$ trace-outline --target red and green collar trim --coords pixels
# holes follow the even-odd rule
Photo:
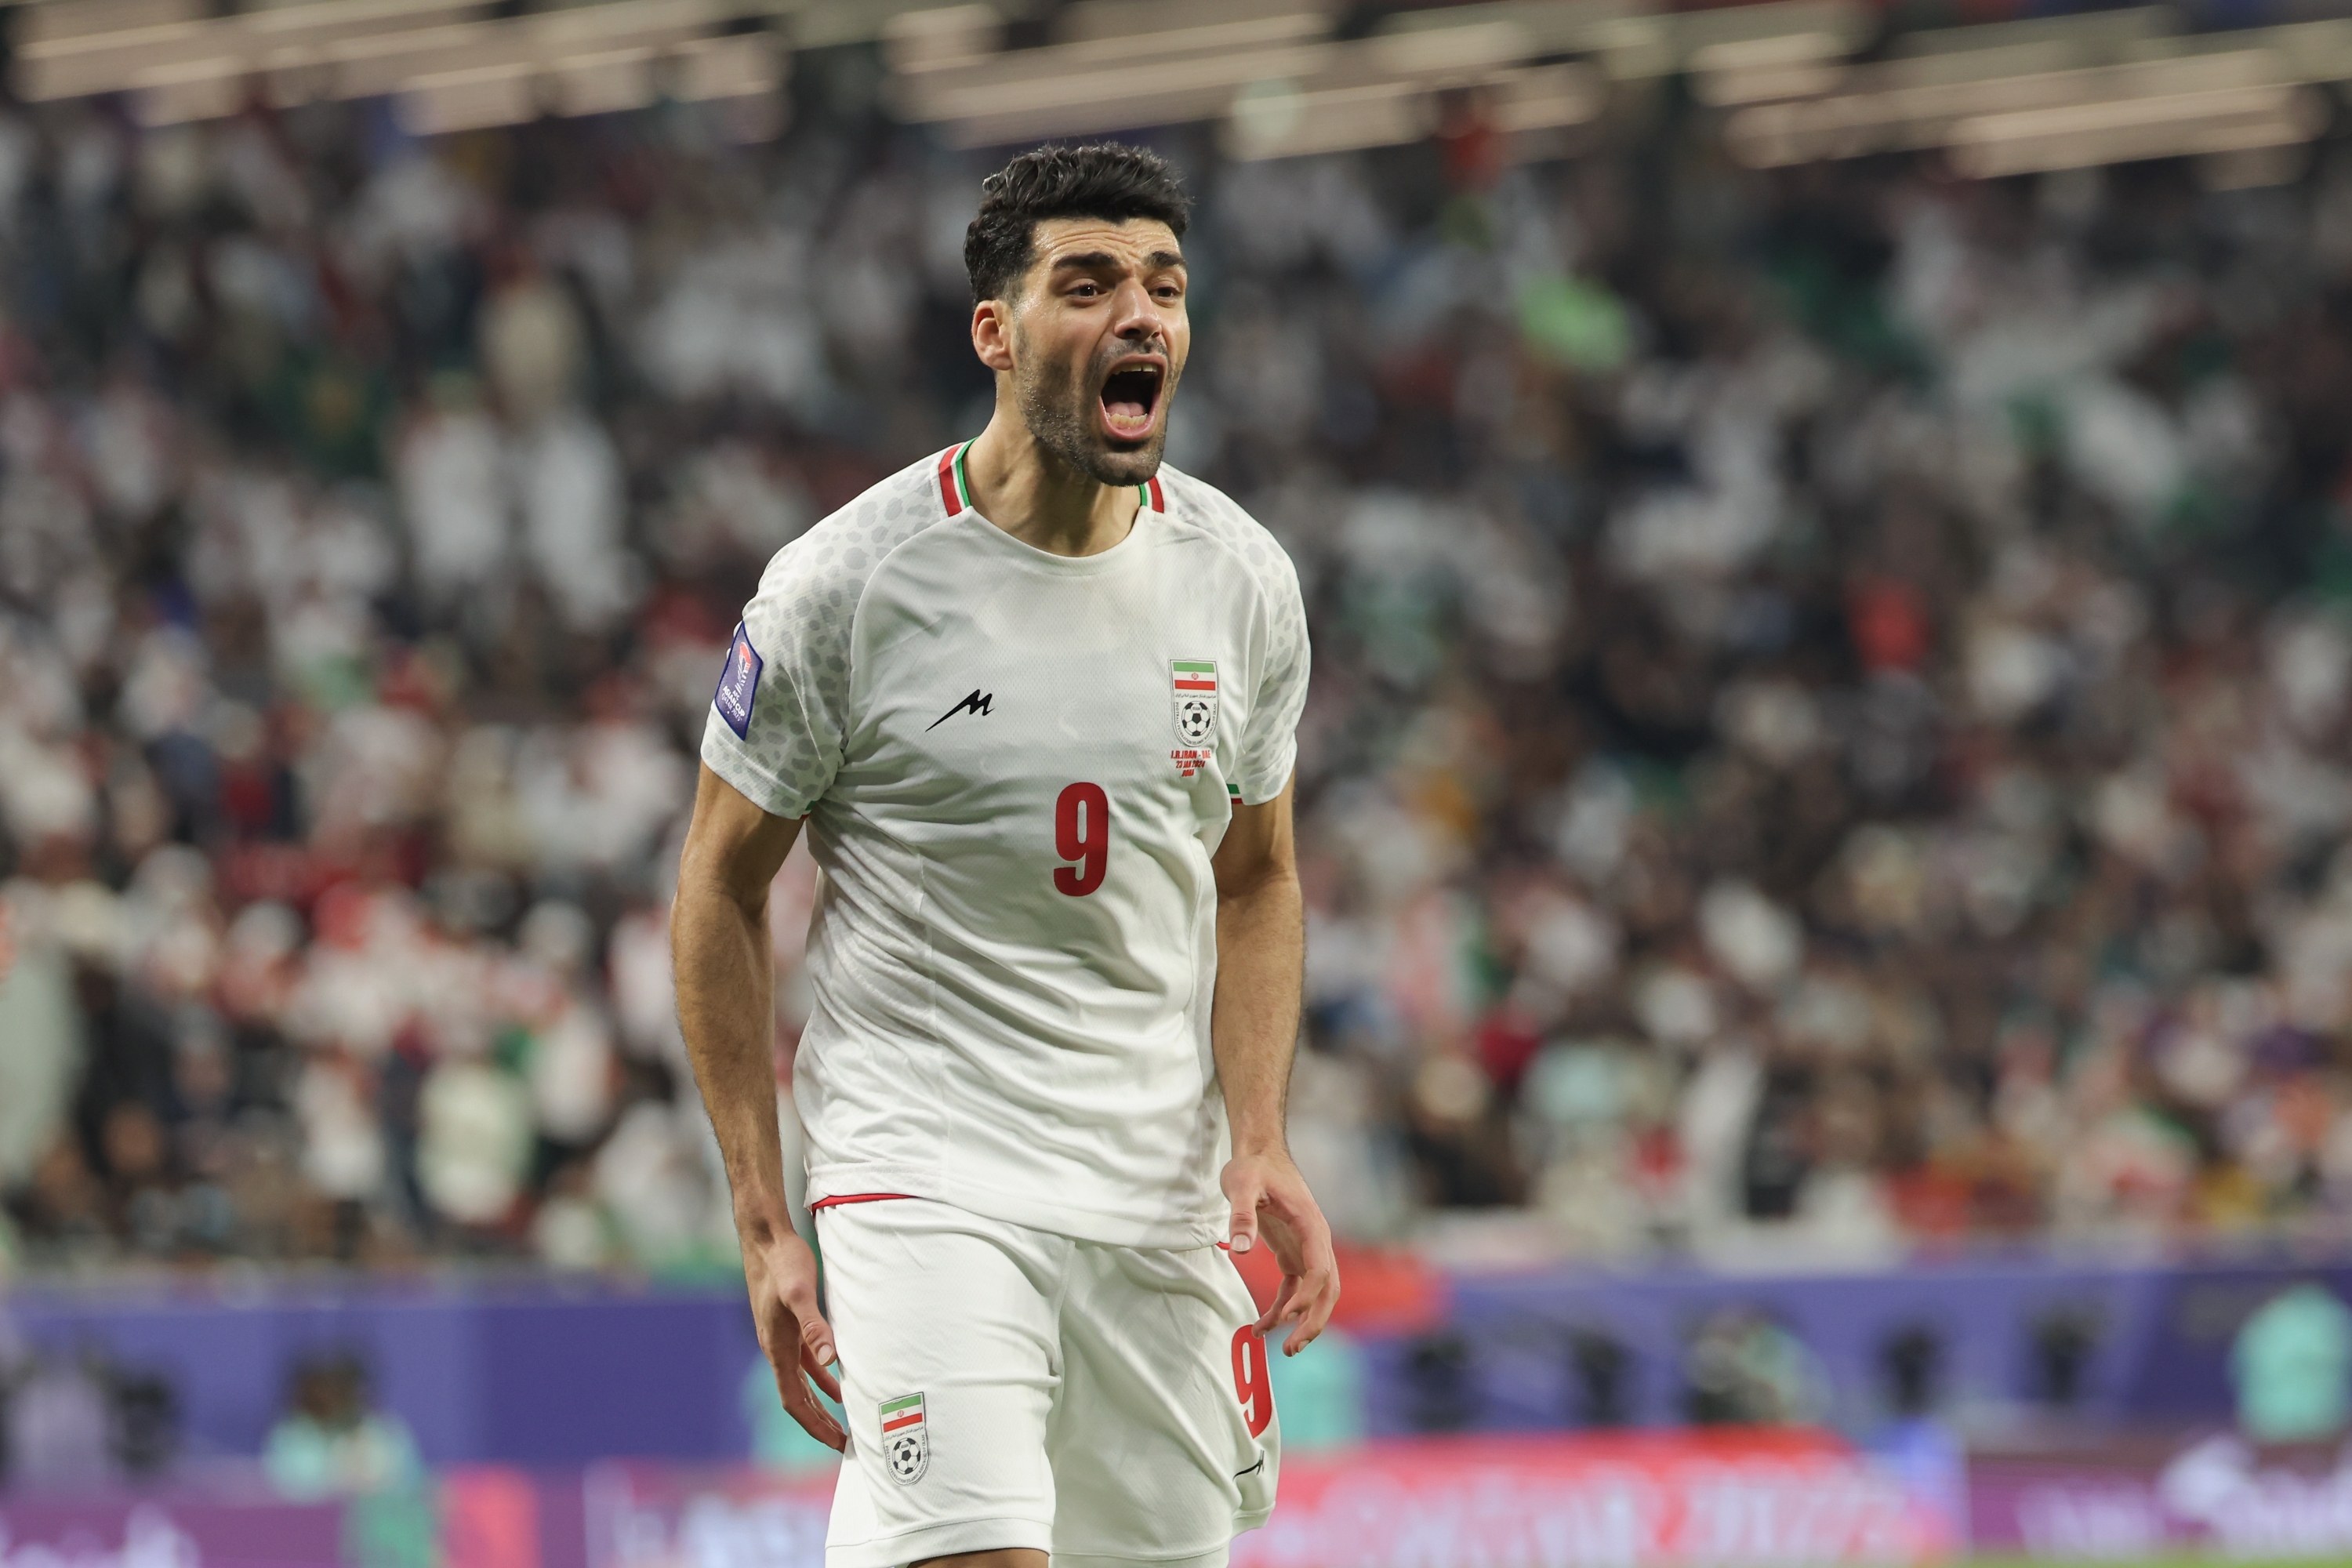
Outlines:
[[[953,517],[972,506],[965,458],[972,442],[967,441],[941,453],[936,473],[947,516]],[[1154,511],[1165,513],[1166,510],[1164,492],[1160,479],[1155,476],[1138,486],[1141,504]]]

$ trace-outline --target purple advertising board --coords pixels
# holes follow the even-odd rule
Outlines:
[[[1959,1552],[2085,1563],[2179,1557],[2319,1563],[2352,1561],[2352,1445],[2259,1449],[2225,1432],[2166,1436],[2111,1428],[2033,1452],[1977,1453],[1967,1461],[1964,1494],[1822,1434],[1785,1428],[1515,1439],[1473,1437],[1381,1442],[1343,1453],[1296,1455],[1286,1466],[1275,1524],[1238,1543],[1234,1559],[1263,1568],[1348,1568],[1474,1559],[1493,1568],[1673,1568],[1849,1561],[1932,1565]],[[438,1568],[821,1568],[833,1487],[832,1473],[635,1463],[537,1471],[468,1467],[438,1473],[431,1489],[425,1551]],[[244,1489],[0,1498],[0,1568],[376,1568],[424,1561],[415,1549],[372,1551],[366,1504],[291,1504]]]
[[[164,1492],[149,1495],[51,1498],[0,1497],[0,1568],[342,1568],[344,1508],[339,1504],[294,1504],[261,1497],[225,1498]]]
[[[1976,1551],[2081,1562],[2204,1552],[2236,1559],[2341,1561],[2352,1557],[2352,1447],[2261,1450],[2230,1433],[2214,1433],[2161,1445],[2119,1439],[2067,1453],[1975,1456],[1969,1465],[1968,1537]]]
[[[583,1517],[583,1563],[560,1563],[551,1553],[540,1568],[822,1568],[835,1481],[831,1468],[795,1477],[740,1468],[715,1472],[614,1464],[592,1468],[579,1481],[576,1494]]]
[[[1819,1417],[1848,1432],[1870,1432],[1888,1415],[1888,1350],[1907,1336],[1935,1342],[1937,1405],[2063,1406],[2078,1417],[2122,1426],[2230,1419],[2229,1347],[2238,1328],[2263,1302],[2298,1281],[2315,1281],[2352,1300],[2352,1268],[2284,1262],[2092,1266],[2021,1257],[1916,1262],[1903,1268],[1847,1274],[1738,1274],[1670,1266],[1619,1270],[1587,1267],[1456,1274],[1444,1280],[1443,1318],[1424,1330],[1363,1341],[1362,1429],[1384,1438],[1444,1431],[1541,1431],[1591,1425],[1671,1427],[1686,1419],[1689,1345],[1712,1314],[1740,1310],[1770,1319],[1805,1348],[1823,1385]],[[200,1459],[257,1455],[299,1360],[326,1351],[355,1353],[370,1369],[375,1402],[407,1423],[429,1463],[576,1468],[612,1458],[725,1465],[752,1452],[745,1391],[766,1381],[739,1286],[670,1291],[614,1283],[289,1284],[245,1294],[193,1281],[150,1292],[23,1289],[4,1304],[26,1344],[58,1357],[91,1351],[170,1384],[182,1415],[183,1453]],[[1599,1339],[1617,1367],[1605,1415],[1587,1387],[1585,1345]],[[2080,1349],[2065,1379],[2053,1377],[2044,1351],[2053,1323],[2076,1334]]]
[[[1773,1568],[1793,1563],[1927,1568],[1950,1554],[1957,1523],[1941,1500],[1830,1433],[1780,1428],[1532,1438],[1437,1438],[1374,1443],[1347,1452],[1296,1454],[1284,1463],[1275,1521],[1235,1543],[1236,1568],[1415,1568],[1460,1561],[1506,1568]],[[238,1496],[166,1493],[0,1502],[0,1568],[391,1568],[429,1563],[436,1568],[823,1568],[835,1473],[829,1466],[799,1470],[611,1463],[530,1473],[488,1467],[442,1471],[420,1498],[424,1532],[399,1542],[371,1535],[367,1516],[382,1498],[339,1506],[289,1506],[250,1489]]]

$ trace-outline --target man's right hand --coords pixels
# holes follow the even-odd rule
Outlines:
[[[817,1264],[813,1251],[787,1224],[760,1227],[770,1233],[755,1244],[746,1228],[743,1250],[748,1291],[760,1342],[773,1370],[783,1408],[804,1431],[834,1450],[845,1451],[848,1436],[811,1390],[810,1380],[837,1404],[842,1397],[837,1377],[828,1369],[836,1360],[833,1336],[817,1306]]]

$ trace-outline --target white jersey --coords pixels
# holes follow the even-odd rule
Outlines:
[[[1223,1236],[1218,1175],[1228,1144],[1210,1043],[1216,898],[1210,858],[1230,819],[1231,801],[1270,801],[1288,781],[1309,664],[1296,571],[1267,532],[1214,488],[1168,469],[1146,486],[1131,533],[1107,552],[1075,559],[1031,548],[971,509],[959,447],[881,482],[776,554],[743,616],[707,724],[701,756],[715,773],[770,814],[803,817],[823,878],[806,952],[814,1001],[793,1074],[813,1203],[885,1194],[935,1199],[993,1219],[1113,1246],[1200,1247]]]

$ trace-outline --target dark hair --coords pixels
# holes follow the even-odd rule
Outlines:
[[[1163,222],[1180,240],[1186,231],[1191,203],[1172,165],[1156,153],[1114,142],[1072,147],[1043,147],[1022,154],[982,182],[982,201],[966,233],[964,254],[974,301],[1001,298],[1027,270],[1034,257],[1034,234],[1037,221],[1064,217],[1087,217],[1118,221],[1141,218]]]

